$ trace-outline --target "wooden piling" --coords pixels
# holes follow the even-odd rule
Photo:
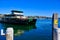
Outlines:
[[[7,28],[6,33],[6,40],[13,40],[13,28]]]
[[[52,28],[53,32],[53,40],[57,40],[57,34],[58,22],[58,14],[56,13],[54,14],[53,14],[52,18],[52,22],[53,30]]]

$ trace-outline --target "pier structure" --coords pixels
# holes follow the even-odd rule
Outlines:
[[[53,14],[52,18],[53,30],[53,40],[60,40],[60,28],[58,26],[58,14],[56,13],[54,14]]]
[[[52,20],[53,24],[53,28],[58,28],[58,14],[56,12],[54,15],[53,13]]]
[[[13,34],[14,36],[13,29],[14,28],[7,28],[6,33],[6,40],[13,40]]]
[[[52,24],[53,30],[52,28],[53,32],[53,40],[57,40],[57,31],[56,31],[58,27],[58,15],[57,14],[53,14],[52,19]]]

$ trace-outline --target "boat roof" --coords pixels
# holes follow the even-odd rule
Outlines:
[[[23,11],[13,10],[10,12],[14,13],[15,12],[19,13],[23,13]]]

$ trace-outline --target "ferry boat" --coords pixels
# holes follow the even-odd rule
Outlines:
[[[29,17],[23,15],[23,11],[19,11],[14,10],[10,11],[13,13],[11,14],[5,14],[1,21],[1,22],[5,23],[18,24],[35,24],[36,23],[36,19],[35,19],[31,17],[27,18]]]

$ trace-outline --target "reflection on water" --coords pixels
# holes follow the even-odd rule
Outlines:
[[[4,26],[5,31],[7,29],[5,28],[12,27],[13,27],[14,31],[14,35],[17,36],[17,35],[21,35],[26,31],[33,30],[31,29],[36,29],[35,25],[22,25],[10,24],[5,24],[7,23],[3,24]]]
[[[35,25],[17,25],[9,24],[5,24],[1,23],[0,26],[0,30],[3,26],[5,30],[7,27],[13,27],[14,29],[14,34],[16,35],[20,35],[18,36],[14,36],[14,40],[52,40],[52,20],[50,19],[44,19],[46,20],[42,19],[38,19],[36,23],[36,27]],[[5,40],[7,38],[4,36],[0,36],[0,40]],[[60,24],[60,22],[58,23]],[[59,25],[59,26],[60,26],[60,25]]]

